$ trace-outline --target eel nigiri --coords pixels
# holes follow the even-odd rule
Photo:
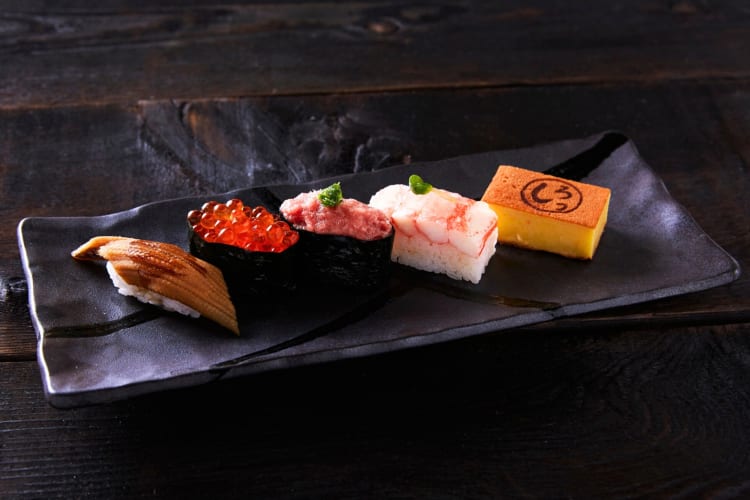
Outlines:
[[[470,199],[456,193],[432,187],[416,175],[410,177],[410,185],[397,184],[386,186],[372,196],[369,204],[388,214],[395,229],[395,236],[391,258],[396,262],[422,270],[445,274],[452,278],[478,283],[495,251],[497,236],[497,216],[487,203]]]
[[[109,275],[120,294],[134,297],[143,302],[159,306],[165,309],[194,317],[203,316],[239,335],[239,328],[235,310],[221,271],[211,264],[195,257],[175,245],[154,241],[115,236],[99,236],[91,239],[72,252],[72,257],[78,260],[105,260]]]

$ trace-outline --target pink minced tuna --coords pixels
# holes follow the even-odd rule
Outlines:
[[[365,241],[381,239],[390,235],[392,228],[389,217],[381,211],[355,199],[343,199],[336,207],[325,207],[318,198],[319,191],[312,191],[300,194],[294,198],[285,200],[280,207],[280,211],[286,220],[298,229],[320,234],[346,236]]]

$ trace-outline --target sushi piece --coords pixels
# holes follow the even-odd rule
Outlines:
[[[270,212],[263,206],[248,206],[238,199],[231,199],[223,203],[212,201],[207,202],[199,209],[191,210],[187,215],[191,253],[221,269],[233,296],[249,296],[262,297],[270,292],[283,293],[293,290],[296,286],[295,268],[296,264],[296,245],[299,239],[299,234],[277,215]]]
[[[390,218],[395,230],[395,236],[392,254],[393,261],[425,271],[445,274],[452,278],[478,283],[495,251],[497,236],[497,215],[485,202],[472,200],[456,193],[433,187],[414,174],[409,180],[409,185],[391,185],[385,187],[373,195],[368,204],[385,212]]]
[[[115,236],[99,236],[91,239],[72,252],[72,257],[78,260],[104,260],[111,279],[121,295],[132,296],[143,302],[159,306],[165,309],[193,317],[204,316],[239,336],[239,328],[235,310],[222,274],[218,268],[191,255],[175,245],[154,241]]]
[[[335,183],[326,188],[303,193],[284,201],[280,207],[281,215],[300,233],[300,261],[302,265],[300,271],[310,283],[344,287],[348,289],[370,289],[379,287],[387,281],[390,275],[390,255],[393,242],[393,229],[388,217],[381,211],[353,198],[344,198],[340,183]]]
[[[536,250],[551,252],[570,258],[592,261],[606,225],[611,194],[610,188],[564,179],[508,165],[500,165],[482,197],[498,215],[498,238],[500,243]]]

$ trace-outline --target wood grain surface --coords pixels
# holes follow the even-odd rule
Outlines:
[[[33,389],[39,382],[34,363],[0,363],[0,375],[7,385],[0,410],[3,440],[2,485],[6,491],[33,496],[41,490],[49,497],[64,498],[72,491],[81,498],[213,497],[218,492],[232,498],[282,497],[291,498],[742,498],[748,471],[747,420],[750,416],[750,343],[746,324],[687,328],[550,332],[515,331],[368,359],[274,373],[96,407],[63,411],[50,408]]]
[[[463,1],[408,4],[390,1],[366,1],[354,3],[290,2],[278,3],[246,2],[217,5],[205,0],[178,7],[144,2],[110,2],[93,7],[87,2],[72,2],[50,8],[45,2],[11,2],[0,18],[0,64],[13,70],[0,72],[0,106],[8,107],[132,101],[143,99],[186,99],[279,94],[308,94],[416,89],[622,82],[651,82],[661,80],[744,78],[750,77],[750,13],[741,1],[661,1],[643,0],[592,7],[585,2],[481,2]]]
[[[0,10],[0,424],[0,498],[744,498],[750,494],[750,170],[750,8],[741,1],[641,0],[626,3],[457,1],[410,4],[388,1],[327,3],[302,1],[214,3],[196,0],[179,5],[145,1],[69,2],[59,5],[43,1],[5,2]],[[714,240],[738,260],[744,273],[733,283],[710,290],[387,355],[270,373],[67,411],[51,407],[44,397],[15,228],[26,216],[90,216],[123,210],[152,201],[276,182],[299,182],[343,172],[364,172],[396,165],[585,136],[614,129],[629,136],[672,194]]]
[[[31,215],[88,216],[128,209],[152,201],[196,194],[218,193],[242,187],[279,182],[302,182],[343,172],[361,172],[413,161],[427,161],[490,150],[511,148],[581,136],[616,127],[631,137],[678,202],[682,203],[709,235],[745,266],[750,263],[748,223],[750,178],[736,175],[747,163],[747,150],[707,150],[704,145],[723,140],[730,122],[737,137],[750,130],[750,114],[738,112],[750,94],[750,86],[719,83],[706,84],[687,83],[650,86],[553,87],[462,91],[432,91],[352,95],[229,99],[218,101],[143,101],[134,106],[59,107],[32,112],[38,118],[30,123],[26,111],[0,110],[0,130],[9,137],[1,152],[9,172],[1,188],[4,200],[11,200],[6,217],[16,221]],[[639,319],[745,321],[749,317],[750,279],[745,275],[731,285],[687,296],[562,321],[576,326],[590,321],[631,321]],[[2,230],[2,274],[9,302],[21,308],[26,294],[12,224]],[[35,356],[35,338],[28,334],[21,346],[17,336],[0,335],[13,345],[0,341],[0,354],[31,359]],[[29,319],[10,310],[0,330],[28,330]],[[691,102],[691,110],[680,110],[682,102]]]

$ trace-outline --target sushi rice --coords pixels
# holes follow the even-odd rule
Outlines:
[[[485,202],[472,200],[455,193],[435,188],[425,194],[414,194],[408,185],[389,185],[372,195],[370,205],[383,211],[390,217],[395,230],[395,236],[391,257],[393,261],[425,271],[445,274],[452,278],[478,283],[495,251],[497,239],[497,215]]]
[[[200,313],[196,310],[180,302],[160,294],[147,289],[129,284],[116,272],[114,266],[111,262],[107,262],[106,268],[111,279],[121,295],[134,297],[142,302],[154,305],[162,308],[166,310],[175,312],[195,318],[199,317]]]

